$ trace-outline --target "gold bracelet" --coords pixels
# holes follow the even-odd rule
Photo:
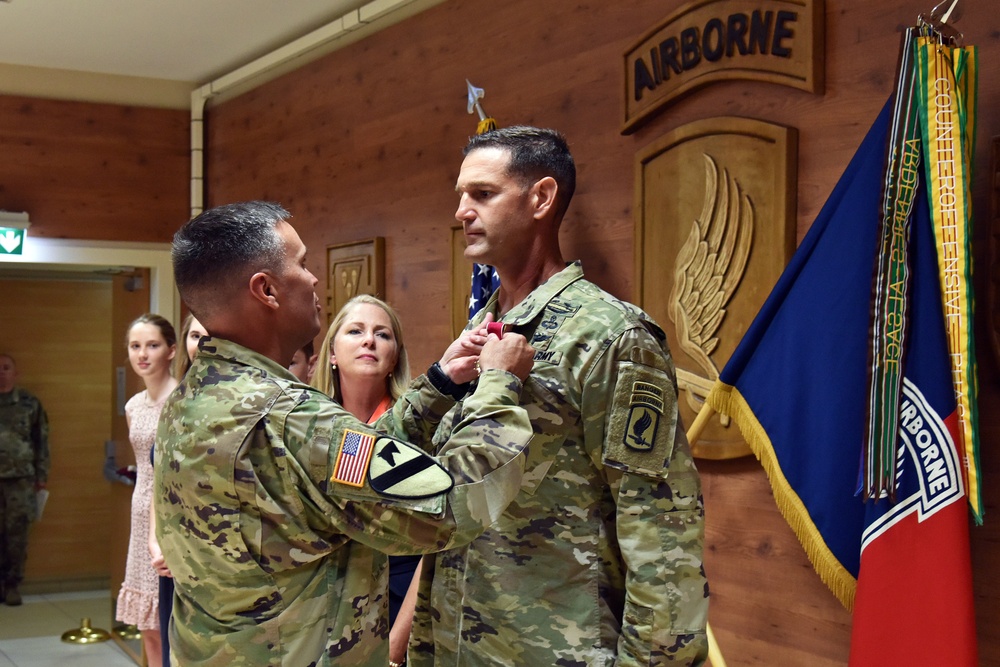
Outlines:
[[[391,667],[403,667],[404,663],[395,662],[391,660],[388,661],[388,666]]]

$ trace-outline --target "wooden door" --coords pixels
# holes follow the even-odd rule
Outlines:
[[[19,374],[18,384],[38,396],[49,417],[51,465],[48,484],[51,495],[41,520],[32,525],[24,585],[25,593],[42,593],[105,587],[108,575],[108,486],[102,478],[103,444],[109,432],[107,370],[111,361],[108,338],[111,298],[109,276],[31,271],[5,271],[0,280],[0,349],[15,357]]]

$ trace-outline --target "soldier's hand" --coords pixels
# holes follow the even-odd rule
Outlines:
[[[483,371],[493,368],[497,368],[511,372],[523,381],[527,378],[533,366],[534,349],[527,341],[525,337],[519,334],[508,332],[501,339],[494,334],[489,335],[479,357],[479,368]]]
[[[166,563],[157,541],[154,536],[150,536],[148,542],[148,547],[150,554],[152,568],[156,571],[159,576],[172,578],[172,575]]]
[[[487,339],[486,324],[494,320],[492,313],[487,313],[483,323],[475,330],[464,331],[446,350],[438,364],[455,384],[463,384],[476,379],[477,375],[475,364]]]

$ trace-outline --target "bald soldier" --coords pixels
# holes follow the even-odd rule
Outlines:
[[[523,337],[459,338],[374,429],[364,424],[320,392],[300,382],[286,369],[295,352],[321,330],[315,277],[306,267],[306,250],[282,207],[268,202],[249,202],[210,209],[183,225],[173,239],[173,266],[180,295],[208,332],[191,367],[163,409],[156,441],[156,535],[176,584],[170,640],[173,665],[388,665],[387,554],[424,553],[465,544],[492,523],[521,486],[525,446],[533,433],[525,410],[518,406],[522,383],[532,367],[533,351]],[[434,459],[393,434],[430,432],[477,372],[482,369],[475,392],[466,398],[456,429]]]

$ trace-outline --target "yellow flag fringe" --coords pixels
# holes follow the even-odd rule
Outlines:
[[[717,380],[705,402],[721,414],[729,416],[737,423],[744,438],[764,469],[770,482],[779,511],[793,530],[818,575],[846,609],[852,610],[856,588],[856,579],[840,563],[830,551],[804,505],[785,477],[776,458],[770,438],[737,388]]]

